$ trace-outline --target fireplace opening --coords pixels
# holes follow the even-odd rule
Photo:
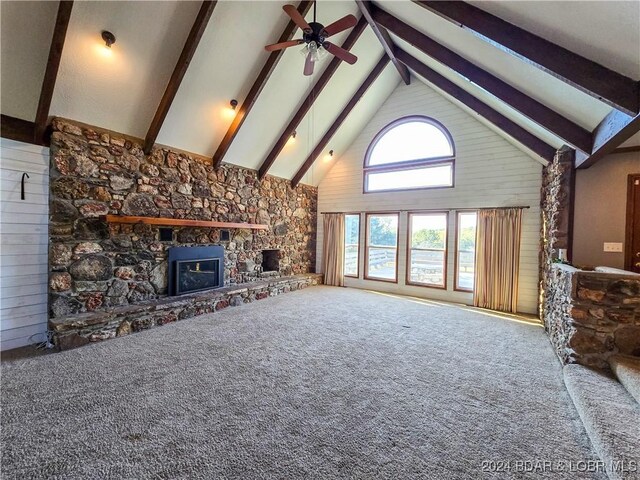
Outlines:
[[[279,271],[280,255],[280,250],[276,249],[270,250],[262,250],[262,272],[270,272]]]
[[[207,290],[218,286],[219,259],[212,259],[190,260],[176,261],[176,295],[180,295],[186,293]]]
[[[169,272],[168,285],[169,295],[179,295],[222,287],[224,283],[224,249],[220,246],[201,246],[199,247],[176,247],[169,249]]]

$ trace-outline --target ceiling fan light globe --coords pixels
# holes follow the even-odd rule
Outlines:
[[[327,50],[321,45],[317,50],[318,58],[320,60],[321,60],[327,56],[328,54]]]

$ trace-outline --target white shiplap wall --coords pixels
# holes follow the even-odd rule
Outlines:
[[[538,255],[540,239],[540,210],[541,164],[419,80],[414,78],[410,87],[402,84],[395,90],[350,147],[339,156],[336,163],[319,185],[319,211],[359,211],[429,209],[455,209],[517,205],[527,205],[532,208],[524,210],[520,267],[518,308],[521,312],[536,313],[538,297]],[[414,113],[434,118],[444,124],[452,134],[456,149],[455,188],[386,193],[362,194],[362,169],[365,152],[371,140],[380,129],[395,119]],[[364,260],[364,225],[361,224],[360,279],[346,278],[347,286],[471,304],[472,294],[453,291],[455,239],[454,233],[455,217],[452,211],[449,218],[450,224],[447,290],[442,290],[404,285],[406,259],[407,213],[400,214],[398,284],[363,280]],[[321,258],[323,234],[322,215],[318,216],[317,271],[322,271]]]
[[[0,143],[0,335],[1,351],[31,344],[30,337],[35,341],[43,341],[47,326],[48,212],[49,178],[49,149],[1,138]],[[25,201],[21,200],[21,177],[25,171],[31,177],[25,180]]]

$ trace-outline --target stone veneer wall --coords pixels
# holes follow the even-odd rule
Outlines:
[[[626,275],[586,271],[582,271],[568,265],[556,264],[551,267],[548,292],[547,307],[545,314],[545,325],[552,344],[558,356],[563,363],[576,363],[601,368],[608,368],[607,357],[617,353],[640,356],[640,277],[635,275]]]
[[[143,154],[141,140],[60,119],[54,119],[51,141],[50,220],[50,317],[58,318],[161,298],[167,294],[167,251],[171,246],[220,244],[225,247],[225,285],[242,284],[263,278],[260,268],[262,249],[280,249],[280,270],[276,275],[293,275],[315,271],[315,247],[317,216],[317,188],[303,185],[292,189],[289,180],[271,177],[258,181],[256,171],[228,165],[214,171],[210,159],[165,148],[155,148],[150,155]],[[208,228],[174,228],[173,241],[159,242],[159,227],[147,225],[108,224],[100,217],[107,214],[256,223],[269,224],[269,231],[230,230],[230,242],[220,242],[220,230]]]
[[[543,169],[541,192],[541,205],[542,221],[540,259],[540,290],[541,294],[540,315],[543,320],[547,317],[547,310],[554,307],[548,303],[549,278],[555,274],[551,271],[553,263],[558,259],[558,249],[570,249],[573,217],[573,205],[574,171],[573,167],[575,151],[567,147],[562,147],[556,154],[552,162]]]

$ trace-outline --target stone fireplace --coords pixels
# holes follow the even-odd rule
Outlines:
[[[214,169],[209,158],[158,147],[148,156],[142,152],[141,140],[56,118],[51,139],[49,282],[49,317],[54,322],[73,322],[74,317],[159,301],[182,289],[176,284],[174,268],[183,270],[188,282],[181,287],[202,292],[204,288],[224,288],[260,282],[264,271],[270,272],[265,278],[294,276],[315,272],[315,247],[317,216],[317,188],[304,185],[292,189],[289,180],[268,176],[259,182],[256,171],[224,164],[218,170]],[[151,224],[107,222],[106,215],[180,219],[267,225],[265,231],[231,227],[216,228]],[[215,255],[205,254],[200,263],[177,263],[171,256],[171,251],[180,252],[183,247],[211,248],[217,251]],[[264,252],[277,252],[275,259],[271,257],[266,270],[263,265]]]

